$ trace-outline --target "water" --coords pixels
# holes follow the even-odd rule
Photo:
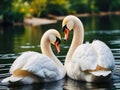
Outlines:
[[[85,28],[85,35],[84,42],[88,41],[92,42],[94,39],[98,39],[104,41],[111,49],[115,58],[115,62],[116,66],[115,71],[113,75],[113,78],[111,82],[103,83],[89,83],[77,81],[72,80],[67,77],[65,77],[65,79],[59,81],[48,83],[41,83],[32,85],[18,86],[10,86],[12,87],[5,86],[0,83],[0,89],[3,90],[9,89],[10,90],[94,90],[116,90],[120,89],[120,24],[119,26],[120,21],[120,17],[118,16],[109,16],[99,17],[95,16],[97,17],[89,17],[81,18]],[[53,28],[58,29],[62,36],[63,38],[63,33],[61,29],[61,21],[57,22],[59,23],[46,25],[36,26],[28,26],[30,25],[22,26],[4,27],[0,27],[0,81],[4,78],[8,76],[9,76],[8,70],[13,62],[22,52],[27,51],[32,51],[41,52],[40,49],[40,45],[39,45],[41,37],[45,31],[49,29],[49,28]],[[68,42],[64,42],[62,37],[61,50],[60,54],[56,54],[56,55],[61,61],[64,65],[64,60],[67,52],[69,48],[69,46],[71,42],[72,36],[72,32],[70,32],[69,40]],[[53,46],[54,53],[55,52],[56,52],[54,48]]]

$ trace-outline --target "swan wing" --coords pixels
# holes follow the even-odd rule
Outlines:
[[[109,69],[113,70],[115,66],[115,61],[112,53],[109,47],[103,42],[99,40],[94,40],[92,43],[92,45],[96,52],[97,56],[98,65],[101,66],[105,68],[109,68]]]
[[[94,70],[96,68],[97,64],[96,58],[96,54],[93,49],[91,45],[92,44],[86,43],[87,44],[82,44],[76,48],[76,49],[73,54],[71,61],[74,65],[74,63],[80,64],[76,66],[79,66],[82,71],[89,70]]]
[[[60,74],[59,70],[54,61],[52,60],[48,57],[42,54],[35,52],[26,52],[24,53],[15,60],[15,61],[11,67],[10,71],[11,73],[18,69],[25,70],[31,73],[40,77],[41,78],[46,79],[46,81],[56,79],[60,76],[57,76]]]
[[[48,57],[42,54],[34,52],[34,53],[35,54],[30,57],[28,57],[29,61],[22,67],[22,70],[26,70],[34,74],[35,75],[39,76],[39,77],[47,80],[45,81],[50,80],[56,79],[55,80],[59,77],[60,73],[58,67],[57,67],[55,62]]]
[[[24,52],[18,57],[17,58],[13,63],[11,66],[10,70],[8,71],[12,74],[14,70],[19,69],[21,69],[28,61],[28,56],[30,58],[33,54],[33,52],[29,51],[25,52]]]

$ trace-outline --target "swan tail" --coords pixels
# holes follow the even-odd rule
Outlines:
[[[1,82],[4,83],[13,83],[21,80],[23,78],[21,77],[17,77],[12,76],[8,77],[2,80]]]
[[[105,71],[101,70],[102,71],[97,71],[89,72],[92,74],[96,76],[101,76],[105,77],[111,74],[113,72],[109,71]]]

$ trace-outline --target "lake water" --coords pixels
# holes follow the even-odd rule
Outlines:
[[[104,41],[111,49],[115,58],[115,62],[116,66],[113,76],[112,80],[110,82],[104,83],[89,83],[77,81],[72,80],[67,77],[65,77],[65,79],[55,82],[47,83],[41,83],[33,85],[17,86],[12,87],[5,86],[0,83],[0,90],[116,90],[120,89],[120,16],[106,16],[98,17],[100,16],[97,16],[93,17],[87,17],[81,18],[82,21],[84,25],[85,31],[85,35],[84,42],[87,41],[92,42],[92,40],[97,39]],[[62,36],[63,37],[63,34],[61,26],[61,21],[58,22],[58,23],[46,25],[36,26],[32,26],[28,25],[22,26],[2,27],[0,27],[0,81],[4,78],[8,76],[9,76],[8,70],[13,62],[22,52],[27,51],[32,51],[41,52],[40,50],[40,46],[39,44],[41,37],[45,31],[51,28],[53,28],[58,29]],[[70,32],[70,36],[68,42],[64,42],[63,38],[60,46],[61,47],[61,51],[60,54],[56,54],[56,55],[61,61],[64,65],[64,60],[67,52],[69,48],[69,46],[71,42],[72,36],[72,32]],[[55,52],[56,52],[54,48],[53,46],[54,53]]]

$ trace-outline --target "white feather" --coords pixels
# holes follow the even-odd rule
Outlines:
[[[78,63],[80,68],[81,68],[82,71],[89,70],[94,70],[95,69],[97,65],[97,60],[96,62],[97,57],[96,59],[96,54],[93,49],[91,45],[89,44],[81,44],[83,45],[78,46],[74,52],[71,59],[71,63],[74,62],[74,63]]]
[[[110,72],[112,71],[108,71],[100,70],[99,71],[95,71],[91,72],[90,73],[96,76],[104,76],[104,77],[112,73]]]
[[[2,80],[2,82],[15,82],[19,81],[24,84],[29,84],[41,82],[49,82],[59,80],[63,78],[64,78],[64,77],[66,73],[65,69],[61,62],[57,59],[51,49],[50,44],[51,43],[55,42],[57,36],[58,37],[60,38],[60,35],[56,30],[52,29],[53,30],[48,30],[43,36],[41,41],[42,45],[46,46],[42,48],[41,48],[44,53],[44,54],[39,53],[31,51],[28,51],[21,54],[13,63],[10,69],[10,73],[12,74],[11,76]],[[54,37],[49,37],[50,35],[54,35]],[[16,76],[15,74],[16,70],[18,70]],[[25,73],[25,75],[20,75],[23,73]],[[24,71],[21,73],[19,72]],[[49,40],[51,39],[52,41]]]
[[[114,58],[112,53],[109,47],[103,42],[99,40],[96,40],[92,42],[92,45],[95,50],[95,51],[97,55],[97,57],[96,55],[98,64],[99,65],[103,67],[108,68],[112,70],[114,69],[115,65]]]
[[[69,50],[67,54],[65,62],[65,66],[67,73],[68,76],[73,79],[77,80],[81,80],[89,82],[102,81],[103,81],[107,80],[110,76],[115,67],[115,61],[112,53],[110,49],[106,44],[101,41],[97,40],[95,40],[91,43],[87,42],[84,44],[83,45],[84,31],[83,25],[79,18],[76,17],[72,15],[70,15],[65,17],[62,23],[63,26],[69,23],[69,21],[72,21],[74,26],[73,27],[74,33],[72,42]],[[68,27],[67,27],[68,29],[70,28]]]
[[[8,77],[4,79],[0,82],[5,83],[6,83],[10,81],[10,79],[13,83],[14,82],[18,81],[22,79],[22,77],[16,77],[10,76],[12,77]]]
[[[13,63],[13,66],[12,64],[10,71],[11,69],[11,72],[17,69],[21,68],[22,70],[26,70],[40,77],[47,78],[46,81],[53,81],[58,78],[59,80],[59,76],[56,76],[60,74],[59,71],[58,67],[56,66],[55,62],[48,57],[42,54],[35,52],[26,52],[24,53],[19,57],[16,59],[15,63]],[[19,62],[19,61],[21,62],[16,64],[16,62]],[[57,78],[54,78],[55,77]]]

